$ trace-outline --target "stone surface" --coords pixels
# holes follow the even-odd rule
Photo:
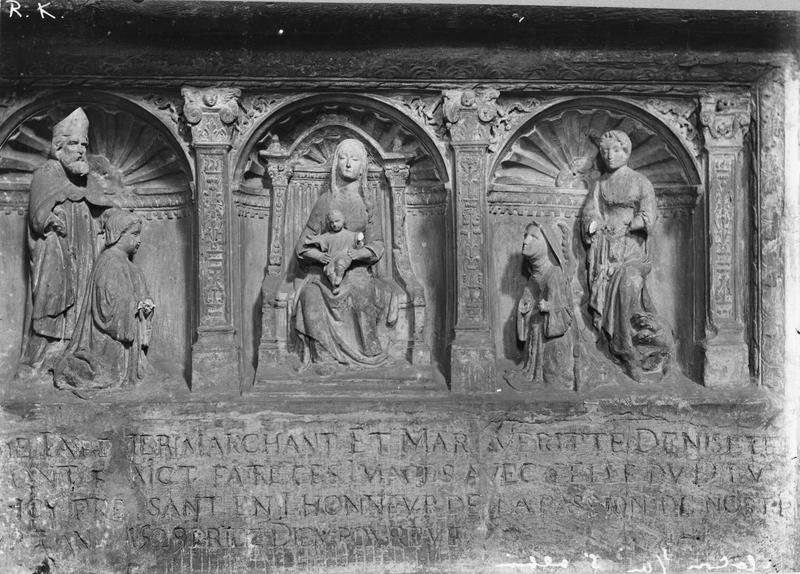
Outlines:
[[[19,2],[29,17],[18,19],[3,2],[0,80],[0,571],[16,574],[463,572],[790,572],[800,568],[797,522],[797,385],[792,298],[799,267],[785,238],[800,235],[789,208],[798,180],[797,20],[793,14],[572,9],[525,6],[337,6],[266,3],[89,0],[54,2],[52,23]],[[591,222],[606,229],[621,213],[627,242],[646,227],[648,273],[631,274],[632,301],[648,292],[663,339],[661,362],[643,376],[596,324],[597,266],[610,260],[586,241]],[[147,337],[121,341],[104,325],[82,324],[100,335],[68,348],[69,361],[107,362],[114,383],[86,391],[80,369],[20,364],[27,312],[42,278],[71,276],[74,299]],[[89,126],[71,146],[91,167],[86,183],[65,188],[86,239],[59,252],[74,264],[29,265],[33,197],[61,189],[45,172],[63,166],[50,145],[78,107]],[[112,212],[105,203],[120,206],[131,222],[96,260],[92,248]],[[609,188],[616,162],[601,135],[615,133],[635,186]],[[591,196],[636,188],[636,201],[591,218]],[[59,346],[88,339],[64,326]],[[130,248],[112,266],[105,256],[119,243]],[[145,351],[150,370],[135,369],[134,351]],[[117,300],[142,311],[104,313]],[[131,277],[100,290],[98,276]],[[86,191],[95,179],[104,202],[90,201]],[[613,317],[631,321],[624,304]]]

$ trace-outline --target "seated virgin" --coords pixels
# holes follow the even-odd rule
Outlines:
[[[147,364],[146,354],[149,346],[154,305],[149,293],[143,273],[132,260],[140,245],[142,224],[138,216],[129,210],[111,209],[104,224],[105,248],[95,261],[83,307],[69,346],[56,364],[54,371],[56,387],[73,389],[92,389],[113,388],[134,384],[144,377]]]
[[[380,226],[373,222],[372,208],[364,201],[368,158],[364,145],[356,139],[345,139],[337,146],[332,160],[330,190],[320,195],[313,208],[295,249],[300,268],[293,322],[295,332],[301,344],[304,363],[326,363],[356,366],[378,366],[389,358],[379,338],[378,327],[381,320],[391,324],[396,320],[396,305],[392,305],[391,289],[374,274],[373,267],[384,255],[384,246]],[[333,285],[324,272],[334,259],[331,253],[322,250],[315,238],[326,231],[326,221],[331,211],[338,211],[347,225],[349,233],[362,238],[339,264],[336,272],[338,285]]]

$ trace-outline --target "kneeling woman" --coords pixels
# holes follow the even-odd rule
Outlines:
[[[57,363],[54,370],[56,386],[77,389],[95,389],[124,386],[135,383],[144,376],[154,305],[149,295],[144,275],[132,260],[140,245],[141,221],[133,212],[113,208],[108,214],[105,224],[105,248],[95,261],[82,311],[68,347]]]

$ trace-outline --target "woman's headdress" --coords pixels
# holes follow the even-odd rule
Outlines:
[[[141,219],[133,211],[116,208],[112,208],[106,214],[104,227],[105,237],[105,244],[108,248],[118,242],[122,235],[128,230],[141,223]]]
[[[560,227],[560,233],[555,231],[549,224],[534,218],[529,225],[534,225],[540,229],[550,250],[555,257],[558,265],[567,272],[570,261],[569,254],[568,236],[565,232],[566,230]]]
[[[356,149],[361,160],[362,169],[360,176],[360,186],[362,195],[365,192],[367,184],[368,164],[368,155],[364,144],[358,140],[353,138],[349,138],[341,141],[335,148],[331,163],[331,190],[334,194],[339,192],[337,182],[338,157],[341,149],[347,146],[351,146]]]

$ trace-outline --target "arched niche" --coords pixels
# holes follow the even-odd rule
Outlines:
[[[445,305],[449,284],[446,253],[447,238],[445,213],[447,169],[438,149],[418,125],[399,111],[384,103],[360,96],[341,94],[312,96],[280,108],[257,128],[235,161],[233,187],[242,240],[243,302],[242,328],[245,352],[255,361],[260,340],[276,335],[262,332],[271,328],[262,321],[270,302],[264,299],[262,283],[272,273],[291,278],[295,243],[316,199],[329,185],[331,155],[338,142],[347,137],[355,137],[364,143],[370,154],[369,191],[384,222],[387,253],[380,264],[380,272],[395,279],[409,301],[408,327],[413,337],[431,347],[436,360],[444,351]],[[282,173],[289,173],[288,180],[280,184]]]
[[[523,229],[533,216],[547,222],[565,221],[572,228],[572,250],[577,269],[573,284],[576,304],[580,305],[580,315],[586,329],[592,329],[585,307],[588,295],[584,248],[579,231],[578,221],[587,197],[602,169],[595,138],[610,130],[620,130],[628,134],[633,145],[629,166],[647,176],[655,188],[660,218],[652,235],[654,265],[647,284],[658,302],[658,309],[672,327],[678,344],[677,358],[680,369],[688,377],[699,381],[702,371],[701,345],[705,312],[705,248],[703,210],[696,208],[702,196],[699,165],[677,136],[657,118],[630,103],[604,98],[578,98],[561,102],[542,110],[519,128],[496,157],[490,176],[488,200],[496,256],[495,285],[500,295],[495,301],[496,339],[500,355],[513,360],[518,358],[519,349],[514,334],[514,306],[525,282],[520,248]]]
[[[182,376],[189,359],[193,270],[192,253],[191,170],[185,154],[164,125],[147,111],[123,98],[109,94],[92,92],[68,92],[54,94],[35,101],[12,114],[0,128],[0,217],[4,222],[0,229],[0,240],[14,248],[3,250],[4,268],[11,270],[2,277],[4,292],[11,293],[3,311],[8,320],[2,345],[3,361],[10,364],[16,360],[24,327],[24,312],[27,296],[28,267],[26,242],[28,197],[32,175],[49,157],[53,126],[78,107],[82,107],[90,120],[88,158],[93,170],[104,173],[122,189],[117,197],[121,206],[133,209],[144,219],[143,242],[135,261],[143,269],[156,305],[151,352],[154,362],[177,376]]]

